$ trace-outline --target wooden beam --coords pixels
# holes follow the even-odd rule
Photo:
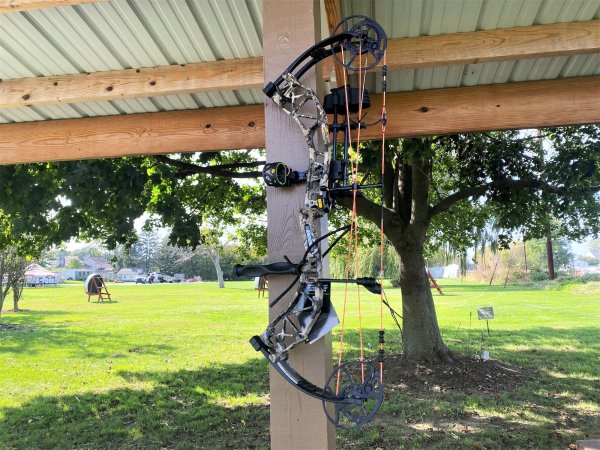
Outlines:
[[[157,154],[173,152],[190,152],[222,149],[255,148],[264,146],[264,105],[216,108],[195,110],[60,120],[0,125],[0,165],[21,162],[52,161]]]
[[[386,130],[389,137],[401,137],[420,136],[494,130],[531,128],[594,123],[600,123],[600,109],[598,105],[600,89],[600,76],[487,85],[471,87],[453,88],[387,94],[387,109],[388,121]],[[360,133],[366,139],[377,139],[380,133],[377,127],[371,127]],[[372,115],[381,109],[382,95],[372,96]]]
[[[260,105],[78,119],[72,119],[0,125],[0,164],[109,157],[176,152],[209,151],[261,147],[265,146],[264,127],[264,107]],[[387,137],[420,136],[478,131],[600,123],[600,110],[597,106],[600,89],[600,76],[585,77],[409,92],[393,93],[387,95]],[[379,127],[373,126],[360,133],[364,139],[378,139],[380,135]],[[381,108],[382,95],[373,95],[371,116],[375,116]]]
[[[340,22],[342,20],[340,0],[324,0],[325,9],[328,25],[329,33],[333,34],[335,28]],[[339,86],[343,85],[344,75],[344,68],[340,61],[336,58],[329,58],[324,61],[324,74],[326,78],[329,77],[331,70],[331,63],[335,71],[336,83]]]
[[[98,2],[107,0],[0,0],[0,14],[22,11],[65,6],[71,6],[80,4]]]
[[[302,393],[283,378],[272,366],[270,372],[270,426],[271,448],[291,450],[312,449],[326,450],[335,448],[335,430],[324,414],[322,402]],[[320,0],[263,0],[263,24],[264,71],[266,79],[273,80],[303,51],[320,39]],[[304,253],[304,232],[299,223],[299,211],[305,204],[306,188],[298,185],[285,189],[267,188],[267,234],[269,263],[283,261],[287,255],[292,260],[300,260]],[[284,161],[294,167],[306,167],[309,162],[306,142],[296,123],[273,102],[267,99],[265,106],[265,144],[267,161]],[[324,385],[332,370],[332,352],[331,333],[309,345],[298,345],[289,355],[290,364],[303,376],[318,386]],[[269,300],[273,301],[293,282],[294,276],[269,276]],[[292,290],[277,304],[269,308],[269,320],[273,320],[283,312],[297,294]],[[304,84],[320,93],[322,75],[318,69],[309,71],[302,80]]]
[[[388,40],[387,62],[389,70],[408,69],[439,66],[525,59],[600,52],[600,20],[529,26],[450,34]]]
[[[6,80],[0,82],[0,109],[27,106],[85,102],[199,92],[256,88],[264,84],[262,57],[146,68],[73,75]],[[600,52],[600,21],[590,21],[454,34],[390,40],[388,48],[388,68],[397,70],[401,69],[481,62],[499,61],[580,53]],[[327,0],[328,20],[337,20],[337,0]],[[341,68],[336,65],[336,77],[342,81]],[[328,78],[331,65],[325,71]]]
[[[247,58],[155,67],[59,76],[5,80],[0,83],[0,108],[9,108],[26,106],[86,102],[179,94],[183,93],[258,88],[263,86],[262,56]]]

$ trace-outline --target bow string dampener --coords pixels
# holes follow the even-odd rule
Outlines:
[[[288,354],[297,345],[315,342],[341,323],[331,301],[331,287],[334,282],[362,286],[373,294],[382,295],[381,282],[371,277],[338,279],[326,278],[323,272],[323,259],[344,236],[349,234],[350,241],[356,241],[356,217],[354,213],[350,224],[334,230],[320,237],[316,236],[317,222],[334,207],[336,198],[343,196],[356,198],[361,189],[381,188],[382,184],[361,185],[357,180],[357,166],[350,159],[352,131],[366,127],[362,120],[362,111],[370,107],[369,95],[361,81],[366,70],[375,67],[384,57],[387,44],[386,34],[379,24],[366,16],[350,16],[338,24],[333,35],[312,46],[296,59],[276,80],[267,84],[262,91],[298,124],[306,140],[309,154],[309,168],[293,169],[281,162],[270,162],[263,167],[263,179],[269,187],[284,188],[299,183],[306,183],[305,201],[299,215],[305,250],[301,261],[293,262],[286,257],[284,261],[266,265],[236,266],[235,271],[238,276],[295,275],[294,281],[270,304],[271,308],[296,286],[296,294],[287,307],[272,321],[261,335],[252,337],[250,341],[255,350],[262,352],[274,368],[289,382],[304,393],[334,405],[332,410],[325,408],[326,416],[337,426],[359,426],[368,422],[380,407],[383,397],[382,371],[383,351],[383,329],[380,333],[379,365],[365,360],[361,352],[361,360],[342,363],[340,354],[338,364],[323,388],[319,387],[302,377],[289,363]],[[334,89],[320,102],[314,91],[300,82],[303,75],[318,62],[332,56],[338,59],[348,71],[358,72],[359,88],[347,87],[345,72],[342,86]],[[334,240],[327,249],[321,249],[321,242],[330,237]]]

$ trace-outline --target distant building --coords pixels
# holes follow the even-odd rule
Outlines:
[[[110,281],[115,279],[114,271],[111,264],[104,258],[96,256],[86,256],[83,260],[83,262],[87,268],[91,269],[92,272],[100,274],[104,279],[106,281]]]
[[[592,258],[597,260],[600,261],[600,250],[588,250],[584,256],[584,257],[588,258]]]
[[[589,266],[590,264],[587,262],[579,259],[575,259],[574,261],[573,259],[573,268],[585,268]]]
[[[434,278],[459,278],[460,268],[458,264],[451,264],[446,266],[429,267],[429,271]]]
[[[76,280],[83,281],[93,272],[91,269],[84,268],[80,269],[63,269],[57,273],[61,280]]]
[[[98,273],[107,281],[114,280],[115,274],[111,264],[105,258],[94,256],[88,256],[84,257],[82,262],[77,256],[66,256],[60,259],[60,267],[65,268],[57,272],[61,280],[78,280],[83,281],[92,273]],[[81,262],[84,267],[75,269],[67,268],[73,260],[77,260]]]
[[[54,285],[58,283],[58,275],[48,270],[37,264],[33,264],[26,268],[25,276],[25,280],[26,286],[33,287],[37,286],[41,286]]]
[[[116,279],[119,281],[126,282],[135,282],[137,277],[139,276],[138,272],[132,269],[128,268],[124,268],[120,270],[119,270],[116,275]]]

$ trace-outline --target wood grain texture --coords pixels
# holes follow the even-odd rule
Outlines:
[[[270,418],[271,448],[275,450],[324,449],[335,449],[335,431],[324,414],[321,402],[300,392],[281,377],[275,370],[270,370]],[[320,21],[319,0],[263,0],[264,67],[265,79],[274,80],[299,54],[319,40]],[[282,261],[285,254],[293,261],[299,261],[305,252],[299,220],[299,211],[305,200],[305,186],[299,185],[288,189],[267,188],[268,249],[270,262]],[[283,161],[292,167],[306,167],[308,163],[307,145],[297,125],[269,99],[265,99],[266,147],[266,157],[268,161]],[[306,378],[320,387],[324,384],[331,371],[331,337],[327,336],[310,345],[300,345],[290,353],[290,363]],[[271,301],[283,291],[294,278],[291,276],[271,276],[269,280],[269,296]],[[296,293],[294,289],[281,302],[268,312],[271,320],[282,311]],[[322,75],[312,70],[303,77],[303,83],[315,89]]]
[[[0,125],[0,164],[124,156],[138,154],[222,150],[265,146],[264,110],[262,105],[197,110],[22,123]],[[387,137],[401,137],[459,133],[463,132],[595,123],[600,123],[600,76],[549,80],[387,94],[388,126]],[[282,117],[273,133],[283,134],[282,142],[291,142],[302,139],[301,134],[288,129],[289,124]],[[278,158],[295,167],[305,167],[306,148],[293,154],[286,154]],[[380,135],[379,126],[374,126],[362,131],[361,139],[378,139]],[[370,117],[376,116],[381,108],[382,95],[373,95]],[[267,102],[267,110],[275,106]]]
[[[406,69],[461,64],[473,64],[477,63],[547,57],[576,54],[595,53],[600,51],[600,20],[541,25],[449,34],[388,40],[387,63],[390,70]]]
[[[527,128],[594,123],[600,123],[600,110],[597,106],[600,101],[600,76],[489,85],[471,87],[453,88],[388,94],[387,99],[388,124],[385,133],[391,137],[421,136],[479,131]],[[380,133],[377,127],[371,127],[361,133],[363,139],[377,139]],[[380,110],[382,96],[372,96],[372,114]]]
[[[81,4],[98,2],[107,0],[0,0],[0,14],[20,11],[67,6],[71,6]]]
[[[252,57],[232,60],[214,61],[180,65],[161,66],[153,68],[143,68],[82,74],[6,80],[0,82],[0,108],[9,108],[38,105],[86,102],[179,94],[183,93],[258,88],[263,86],[263,64],[262,57]]]
[[[340,0],[324,0],[324,4],[327,20],[329,32],[332,35],[335,29],[342,19]],[[331,64],[333,64],[336,78],[336,84],[340,87],[343,83],[343,72],[344,68],[340,61],[336,58],[329,58],[324,61],[324,73],[326,77],[329,77],[329,73],[331,70]]]
[[[122,99],[187,93],[257,88],[264,86],[263,63],[262,56],[229,60],[93,73],[5,80],[0,82],[0,108],[7,108]],[[524,27],[390,40],[388,44],[388,66],[390,70],[395,70],[448,65],[512,60],[573,54],[600,52],[600,21],[589,21]],[[340,14],[339,0],[327,0],[325,3],[330,30],[336,25]],[[343,77],[341,64],[330,58],[323,62],[325,78],[329,78],[334,65],[338,84],[342,84]]]
[[[255,148],[264,146],[264,114],[262,104],[251,106],[216,108],[196,110],[88,118],[0,125],[0,164],[97,158],[167,153],[176,151],[187,152],[221,149]]]

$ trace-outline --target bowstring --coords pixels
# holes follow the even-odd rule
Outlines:
[[[381,287],[380,296],[380,318],[379,341],[379,357],[380,381],[383,385],[384,348],[384,333],[383,320],[384,292],[383,286],[384,278],[384,241],[385,237],[384,232],[384,203],[385,197],[384,193],[385,159],[385,142],[387,119],[386,102],[387,80],[387,49],[384,51],[382,73],[382,88],[383,100],[381,116],[381,131],[382,135],[381,156],[381,176],[380,174],[381,194],[380,243],[380,283]]]
[[[352,165],[353,169],[352,174],[353,190],[352,188],[353,199],[352,218],[355,223],[354,236],[354,253],[355,276],[357,279],[359,275],[359,254],[357,216],[358,171],[360,158],[361,126],[362,109],[364,96],[365,82],[366,72],[362,74],[362,38],[359,42],[358,81],[359,99],[358,114],[358,122],[355,155],[355,161]],[[357,299],[359,326],[359,342],[360,352],[361,374],[361,379],[364,384],[365,378],[364,353],[361,302],[361,295],[360,285],[357,284]]]
[[[347,309],[348,289],[348,283],[346,283],[344,290],[344,297],[340,336],[339,340],[338,359],[336,381],[336,395],[339,395],[339,389],[341,373],[340,369],[343,355],[343,344],[345,333],[345,322]],[[343,76],[346,113],[345,119],[346,125],[346,129],[345,131],[347,138],[346,140],[350,149],[352,145],[352,139],[350,131],[350,120],[348,91],[347,68],[344,64],[344,70],[342,70]],[[352,237],[356,223],[351,218],[348,244],[347,259],[345,269],[346,279],[350,279],[350,269],[351,263],[350,258]],[[345,61],[344,48],[342,44],[341,49],[341,57],[342,61]]]

